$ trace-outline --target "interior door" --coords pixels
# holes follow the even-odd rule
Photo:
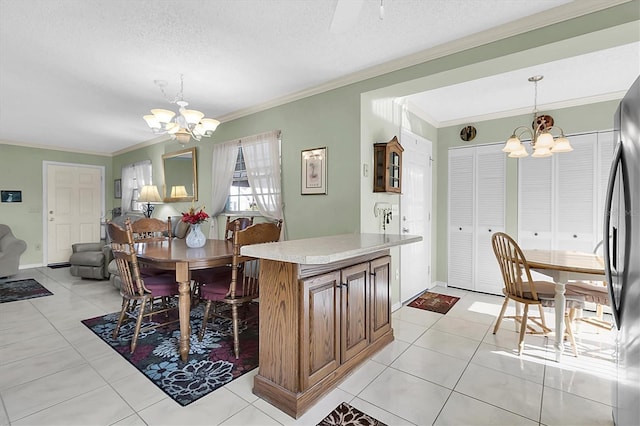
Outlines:
[[[100,221],[104,214],[104,188],[103,181],[104,171],[103,167],[53,163],[45,163],[46,172],[45,191],[46,226],[45,227],[46,243],[45,264],[67,263],[72,252],[71,244],[81,242],[100,242]]]
[[[402,193],[400,205],[400,212],[402,233],[423,236],[422,242],[400,246],[400,267],[401,271],[400,288],[400,303],[405,303],[431,286],[431,221],[432,199],[432,143],[428,140],[404,130],[401,134],[401,144],[404,149],[402,161]]]

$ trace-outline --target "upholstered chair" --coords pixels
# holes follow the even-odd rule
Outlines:
[[[14,275],[18,273],[20,256],[25,252],[27,247],[26,242],[15,237],[8,225],[0,224],[0,277],[6,277]]]

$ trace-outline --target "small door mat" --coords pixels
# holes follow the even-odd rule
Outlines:
[[[445,314],[452,308],[459,299],[459,297],[450,296],[426,291],[408,304],[408,306],[421,309],[435,312]]]
[[[344,402],[337,407],[316,426],[386,426],[386,424],[381,422]]]
[[[70,263],[59,263],[55,264],[51,264],[47,265],[49,268],[54,269],[69,267],[70,267]]]
[[[0,303],[10,302],[52,295],[52,293],[34,279],[21,279],[23,280],[0,281]]]

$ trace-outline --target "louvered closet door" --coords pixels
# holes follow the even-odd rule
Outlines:
[[[518,242],[522,249],[552,249],[552,227],[553,195],[552,157],[546,158],[533,158],[529,156],[518,160],[518,174],[519,178],[518,201]]]
[[[591,252],[596,244],[596,200],[597,172],[595,157],[597,146],[597,134],[588,134],[584,135],[572,136],[570,140],[574,150],[571,152],[554,155],[556,178],[556,201],[557,205],[555,233],[557,249]]]
[[[474,259],[475,269],[475,291],[497,294],[501,294],[503,286],[503,280],[491,244],[491,235],[496,232],[503,232],[505,228],[505,179],[506,156],[501,150],[502,146],[498,145],[489,145],[476,147],[475,166],[475,197],[476,203],[475,214],[475,255]]]
[[[603,237],[604,211],[604,207],[610,169],[612,164],[615,145],[613,131],[608,131],[604,132],[599,132],[597,136],[598,140],[598,153],[597,157],[598,165],[598,179],[596,200],[597,198],[597,204],[595,220],[596,224],[596,242],[600,242]]]
[[[448,153],[448,172],[449,192],[448,196],[449,202],[448,208],[449,216],[448,282],[449,286],[473,290],[473,221],[474,201],[473,197],[474,177],[474,154],[473,149],[463,149],[450,149]]]

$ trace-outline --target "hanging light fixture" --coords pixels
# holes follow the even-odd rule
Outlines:
[[[198,141],[203,137],[209,137],[213,134],[220,122],[217,120],[209,118],[204,118],[204,113],[196,110],[185,109],[189,103],[183,100],[183,74],[180,77],[180,91],[172,101],[167,97],[164,89],[167,84],[165,81],[155,80],[154,83],[159,86],[163,94],[168,101],[179,106],[178,115],[174,112],[166,109],[152,109],[150,114],[143,117],[152,130],[154,134],[168,134],[182,145],[189,143],[192,138]]]
[[[548,157],[556,153],[565,152],[569,152],[573,150],[569,141],[565,136],[563,131],[559,126],[554,126],[554,122],[552,117],[547,115],[542,115],[538,116],[537,105],[537,83],[544,78],[541,74],[528,78],[528,82],[533,82],[535,87],[534,100],[533,121],[531,127],[525,126],[517,127],[507,141],[502,151],[509,153],[509,157],[516,158],[520,158],[528,156],[529,154],[521,140],[522,136],[528,136],[533,152],[531,157],[541,158]],[[554,139],[552,134],[552,130],[559,131],[560,136]]]

